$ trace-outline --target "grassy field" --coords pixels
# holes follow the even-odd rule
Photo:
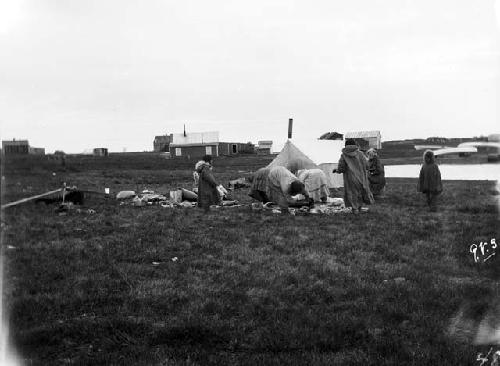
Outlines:
[[[416,189],[416,179],[389,179],[385,197],[377,202],[368,213],[359,216],[344,214],[332,215],[288,216],[252,211],[248,206],[217,209],[205,216],[196,209],[168,209],[157,206],[129,207],[97,194],[88,194],[84,207],[95,210],[94,215],[84,211],[58,215],[50,205],[27,203],[2,211],[2,253],[4,264],[3,297],[12,343],[26,365],[70,364],[108,365],[475,365],[476,355],[489,347],[472,345],[471,333],[466,330],[457,336],[448,334],[451,319],[465,303],[470,305],[469,318],[477,322],[499,294],[500,254],[485,263],[475,263],[469,249],[471,244],[500,237],[494,182],[445,181],[438,213],[429,213]],[[162,193],[178,187],[192,188],[192,161],[163,160],[155,155],[122,155],[105,158],[85,157],[68,158],[65,165],[42,157],[18,158],[2,162],[2,203],[55,189],[63,182],[88,190],[152,189]],[[216,158],[214,172],[221,183],[243,176],[270,161],[268,157]],[[234,191],[234,197],[243,203],[250,203],[245,190]]]

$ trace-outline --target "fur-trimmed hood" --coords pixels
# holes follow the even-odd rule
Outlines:
[[[199,174],[203,169],[205,167],[210,168],[211,166],[210,164],[202,160],[200,161],[198,161],[195,165],[195,169]]]
[[[347,145],[342,149],[342,153],[343,153],[348,156],[355,156],[357,151],[359,150],[358,146],[356,145]]]
[[[366,154],[369,160],[371,160],[378,157],[378,153],[377,152],[374,148],[371,148],[367,150]]]

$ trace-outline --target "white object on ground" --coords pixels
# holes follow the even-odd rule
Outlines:
[[[182,202],[182,190],[180,189],[174,191],[170,191],[169,196],[170,194],[170,199],[175,202],[180,203]]]
[[[223,197],[227,196],[228,192],[222,185],[218,185],[220,186],[217,186],[217,190],[218,190],[220,196]]]
[[[140,198],[136,196],[135,196],[133,200],[132,199],[132,204],[135,206],[142,206],[146,205],[146,201],[144,201]]]
[[[135,191],[130,191],[130,190],[128,191],[121,191],[117,193],[116,198],[117,199],[125,199],[130,198],[136,196],[136,195]]]

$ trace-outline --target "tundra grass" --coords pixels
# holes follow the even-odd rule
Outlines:
[[[480,347],[473,345],[471,337],[457,338],[449,334],[450,321],[465,302],[472,301],[484,307],[497,295],[500,266],[496,256],[484,263],[475,263],[469,249],[471,244],[500,237],[493,182],[445,182],[437,213],[429,213],[416,189],[415,179],[388,179],[387,192],[365,215],[289,216],[252,211],[248,206],[216,209],[206,215],[196,209],[168,209],[157,206],[132,207],[95,195],[88,195],[84,208],[92,208],[96,213],[70,211],[67,215],[56,215],[53,206],[29,203],[6,209],[2,218],[2,246],[4,266],[4,303],[13,347],[27,364],[158,365],[473,365]],[[57,171],[55,178],[46,167],[30,174],[13,170],[5,178],[7,200],[54,189],[53,178],[83,187],[111,186],[112,190],[144,188],[167,191],[179,186],[189,188],[191,179],[189,167],[162,169],[98,169],[82,164],[77,171]],[[235,159],[220,167],[214,173],[222,182],[248,173]],[[251,202],[243,189],[233,193],[243,203]]]

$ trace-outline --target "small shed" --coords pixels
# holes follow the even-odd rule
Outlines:
[[[35,155],[45,155],[45,148],[30,147],[29,149],[29,153]]]
[[[169,146],[172,141],[173,137],[171,133],[170,135],[165,135],[155,136],[155,138],[153,142],[155,152],[168,152],[169,150]]]
[[[351,132],[347,132],[344,137],[346,139],[355,139],[358,144],[362,150],[366,150],[370,148],[381,149],[382,147],[381,138],[381,134],[378,130],[376,131],[365,131]]]
[[[261,140],[263,141],[258,141],[257,152],[258,154],[263,155],[271,154],[272,153],[272,149],[273,141],[271,140]]]
[[[93,155],[96,156],[108,156],[108,149],[106,148],[94,148],[93,151]]]

